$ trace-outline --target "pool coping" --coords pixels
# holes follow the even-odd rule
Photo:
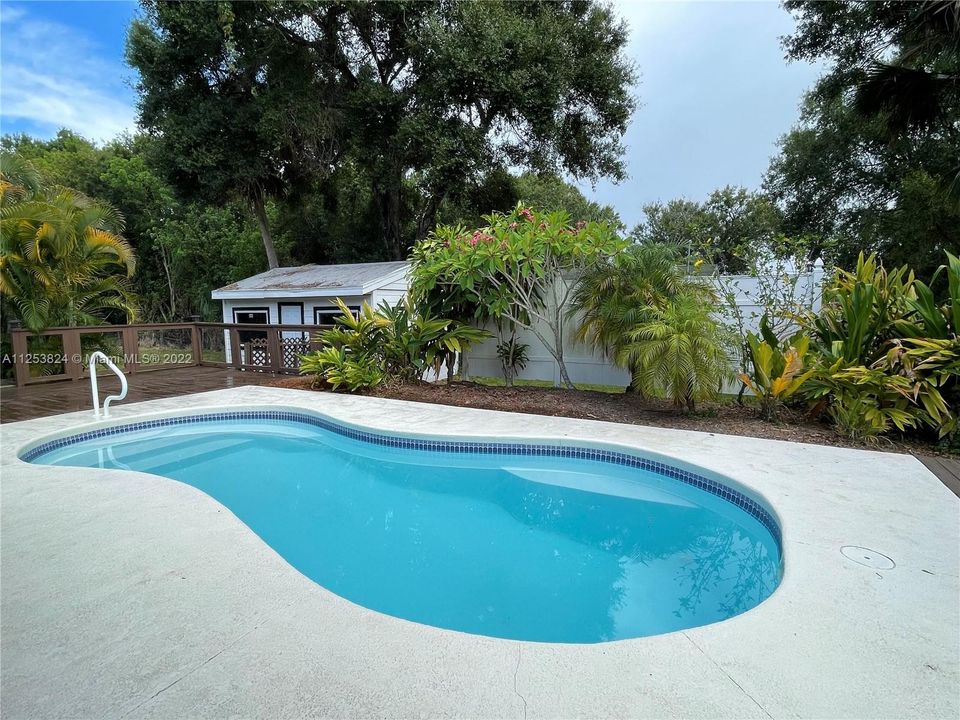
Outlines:
[[[314,650],[323,642],[313,624],[333,634],[374,627],[380,646],[356,639],[336,660],[357,673],[347,691],[310,693],[293,715],[308,707],[339,710],[341,714],[508,716],[512,715],[759,716],[949,717],[957,715],[959,567],[956,545],[943,539],[958,536],[957,499],[913,457],[721,435],[262,387],[244,387],[114,408],[113,425],[154,415],[185,415],[212,408],[282,407],[308,411],[344,424],[410,437],[539,440],[662,457],[727,479],[772,510],[781,530],[786,569],[779,589],[758,607],[721,623],[655,637],[579,646],[497,640],[431,628],[384,616],[344,601],[303,578],[221,507],[211,525],[214,501],[201,501],[178,483],[140,473],[136,490],[118,484],[109,498],[119,512],[138,516],[137,501],[167,502],[165,522],[205,538],[202,553],[214,552],[260,580],[249,589],[251,605],[268,603],[272,586],[305,614],[292,635]],[[37,623],[36,588],[11,570],[40,552],[45,543],[66,543],[62,533],[18,530],[17,507],[49,486],[47,503],[74,492],[95,492],[109,472],[27,465],[15,454],[53,434],[70,434],[92,423],[84,414],[74,413],[0,426],[3,500],[3,627],[0,636],[4,705],[39,714],[71,698],[41,693],[43,678],[10,670],[11,665],[60,666],[42,646],[25,648],[10,640],[14,621],[27,630]],[[238,646],[220,649],[220,660],[183,674],[195,650],[186,643],[176,660],[156,660],[146,681],[132,684],[126,696],[97,699],[78,686],[72,701],[98,715],[133,708],[171,717],[190,709],[198,716],[221,717],[242,699],[250,714],[271,714],[268,699],[293,681],[279,679],[271,689],[242,684],[250,671]],[[870,547],[896,560],[891,570],[866,569],[840,553],[842,545]],[[283,654],[292,677],[303,683],[305,662],[335,675],[313,652]],[[199,586],[196,597],[224,597],[226,580]],[[211,689],[223,681],[242,685],[236,700],[227,700]],[[156,695],[157,676],[175,677],[176,687]],[[119,660],[113,668],[114,684],[131,685]],[[211,627],[226,621],[210,607],[202,619]],[[7,564],[11,542],[26,555]],[[370,675],[388,663],[397,676]],[[606,668],[617,673],[606,681],[593,675]],[[204,562],[180,546],[185,562]],[[245,557],[233,557],[236,546],[249,548]],[[156,553],[171,551],[156,537]],[[148,595],[136,598],[141,604],[157,601]],[[90,650],[70,645],[78,656]]]

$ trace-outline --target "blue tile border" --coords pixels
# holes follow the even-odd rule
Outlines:
[[[308,424],[355,440],[388,447],[439,452],[543,456],[592,460],[637,468],[677,480],[710,493],[738,507],[759,521],[771,534],[780,549],[782,542],[781,530],[777,522],[763,506],[739,491],[697,473],[630,453],[579,446],[514,442],[464,441],[415,439],[356,429],[305,413],[275,410],[246,410],[202,414],[164,418],[106,427],[52,440],[30,449],[21,456],[21,460],[32,463],[49,451],[89,440],[148,429],[177,425],[212,422],[262,420],[275,420]]]

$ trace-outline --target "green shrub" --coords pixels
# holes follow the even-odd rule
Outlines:
[[[497,354],[501,364],[503,371],[505,383],[508,387],[512,386],[514,377],[521,372],[526,366],[528,362],[528,353],[529,345],[517,342],[515,336],[512,335],[507,341],[500,342],[497,347]]]
[[[935,285],[940,273],[945,271],[947,287],[946,296],[939,305],[931,286],[916,279],[913,285],[914,295],[907,300],[911,311],[905,318],[894,322],[899,336],[906,338],[929,338],[944,339],[955,338],[960,331],[960,259],[947,251],[947,263],[939,267],[931,281],[931,285]]]
[[[301,374],[311,374],[328,385],[334,390],[345,388],[351,392],[378,386],[384,381],[385,375],[376,357],[369,355],[352,355],[343,347],[329,346],[301,357]]]
[[[824,293],[824,307],[818,316],[808,319],[807,328],[814,337],[820,365],[804,389],[807,396],[826,409],[838,430],[853,437],[870,439],[895,429],[904,432],[925,427],[944,438],[956,433],[958,425],[955,409],[960,388],[960,340],[956,337],[960,315],[960,260],[947,252],[947,263],[939,269],[929,285],[916,279],[906,266],[886,272],[873,256],[860,256],[855,272],[841,272]],[[938,300],[932,288],[941,272],[946,272],[947,297]]]
[[[814,399],[826,399],[829,416],[839,432],[856,440],[872,440],[895,427],[902,432],[917,426],[920,421],[920,409],[910,396],[910,384],[907,378],[889,374],[882,369],[869,368],[862,366],[842,367],[842,360],[838,360],[834,365],[817,373],[808,384],[808,396]]]
[[[438,370],[442,363],[471,344],[487,336],[486,332],[446,319],[435,318],[424,312],[416,312],[408,298],[393,308],[384,302],[375,311],[365,302],[356,318],[342,301],[337,299],[342,315],[336,319],[336,327],[317,333],[315,340],[323,344],[323,349],[301,356],[300,374],[315,376],[315,384],[323,382],[335,390],[344,388],[352,392],[376,387],[386,381],[407,382],[420,380],[428,369]]]
[[[886,341],[897,336],[896,325],[910,310],[910,300],[913,295],[914,276],[905,266],[887,273],[875,255],[865,256],[861,253],[854,271],[839,270],[833,281],[824,288],[822,309],[818,315],[807,318],[807,329],[819,354],[833,360],[842,359],[847,366],[870,365],[884,354]]]
[[[429,368],[438,374],[443,363],[454,364],[457,354],[488,336],[485,331],[448,319],[434,317],[425,309],[415,310],[409,297],[392,307],[383,302],[376,313],[385,320],[381,333],[381,351],[383,355],[387,374],[402,381],[420,380]]]
[[[567,371],[564,356],[565,319],[573,307],[573,293],[583,277],[598,267],[605,266],[628,245],[609,224],[601,222],[572,222],[566,212],[541,212],[519,205],[511,212],[484,215],[485,226],[471,230],[461,226],[438,226],[432,234],[416,245],[413,251],[414,275],[422,291],[427,292],[439,285],[455,288],[478,309],[478,315],[507,321],[534,334],[556,361],[561,384],[570,389],[574,387]]]
[[[641,327],[651,330],[657,322],[675,314],[664,311],[677,302],[700,305],[704,307],[716,306],[718,299],[713,289],[701,279],[691,278],[681,263],[681,251],[673,245],[651,242],[631,246],[616,255],[611,261],[595,267],[583,277],[574,294],[573,307],[579,314],[580,320],[574,340],[589,344],[601,351],[617,365],[631,372],[632,386],[644,394],[662,395],[673,382],[650,363],[661,363],[654,352],[644,352],[636,343],[636,330]],[[690,405],[696,398],[681,390],[679,398],[668,392],[680,405]],[[701,398],[711,397],[711,392],[698,392]],[[648,363],[644,366],[631,364],[636,361]],[[652,374],[660,374],[659,379],[653,381]],[[646,376],[650,383],[641,379]]]
[[[782,341],[770,329],[767,317],[763,316],[760,323],[760,337],[751,332],[746,333],[749,350],[750,372],[740,372],[739,378],[759,398],[762,417],[768,420],[776,419],[780,406],[799,391],[803,385],[814,373],[817,368],[807,367],[809,351],[809,338],[801,331]]]

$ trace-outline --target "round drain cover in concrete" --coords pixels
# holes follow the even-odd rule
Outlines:
[[[850,560],[867,567],[880,570],[887,569],[892,569],[896,566],[894,561],[886,555],[865,547],[848,545],[841,547],[841,553]]]

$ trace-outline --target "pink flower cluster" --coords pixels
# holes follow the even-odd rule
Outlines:
[[[534,217],[532,211],[528,208],[524,208],[520,210],[519,215],[521,217],[528,222],[532,222]]]
[[[473,233],[473,235],[468,239],[468,243],[472,246],[476,246],[480,242],[487,242],[495,239],[491,236],[479,230],[478,230]]]
[[[575,229],[579,231],[583,229],[587,225],[586,221],[580,220],[575,224]]]

